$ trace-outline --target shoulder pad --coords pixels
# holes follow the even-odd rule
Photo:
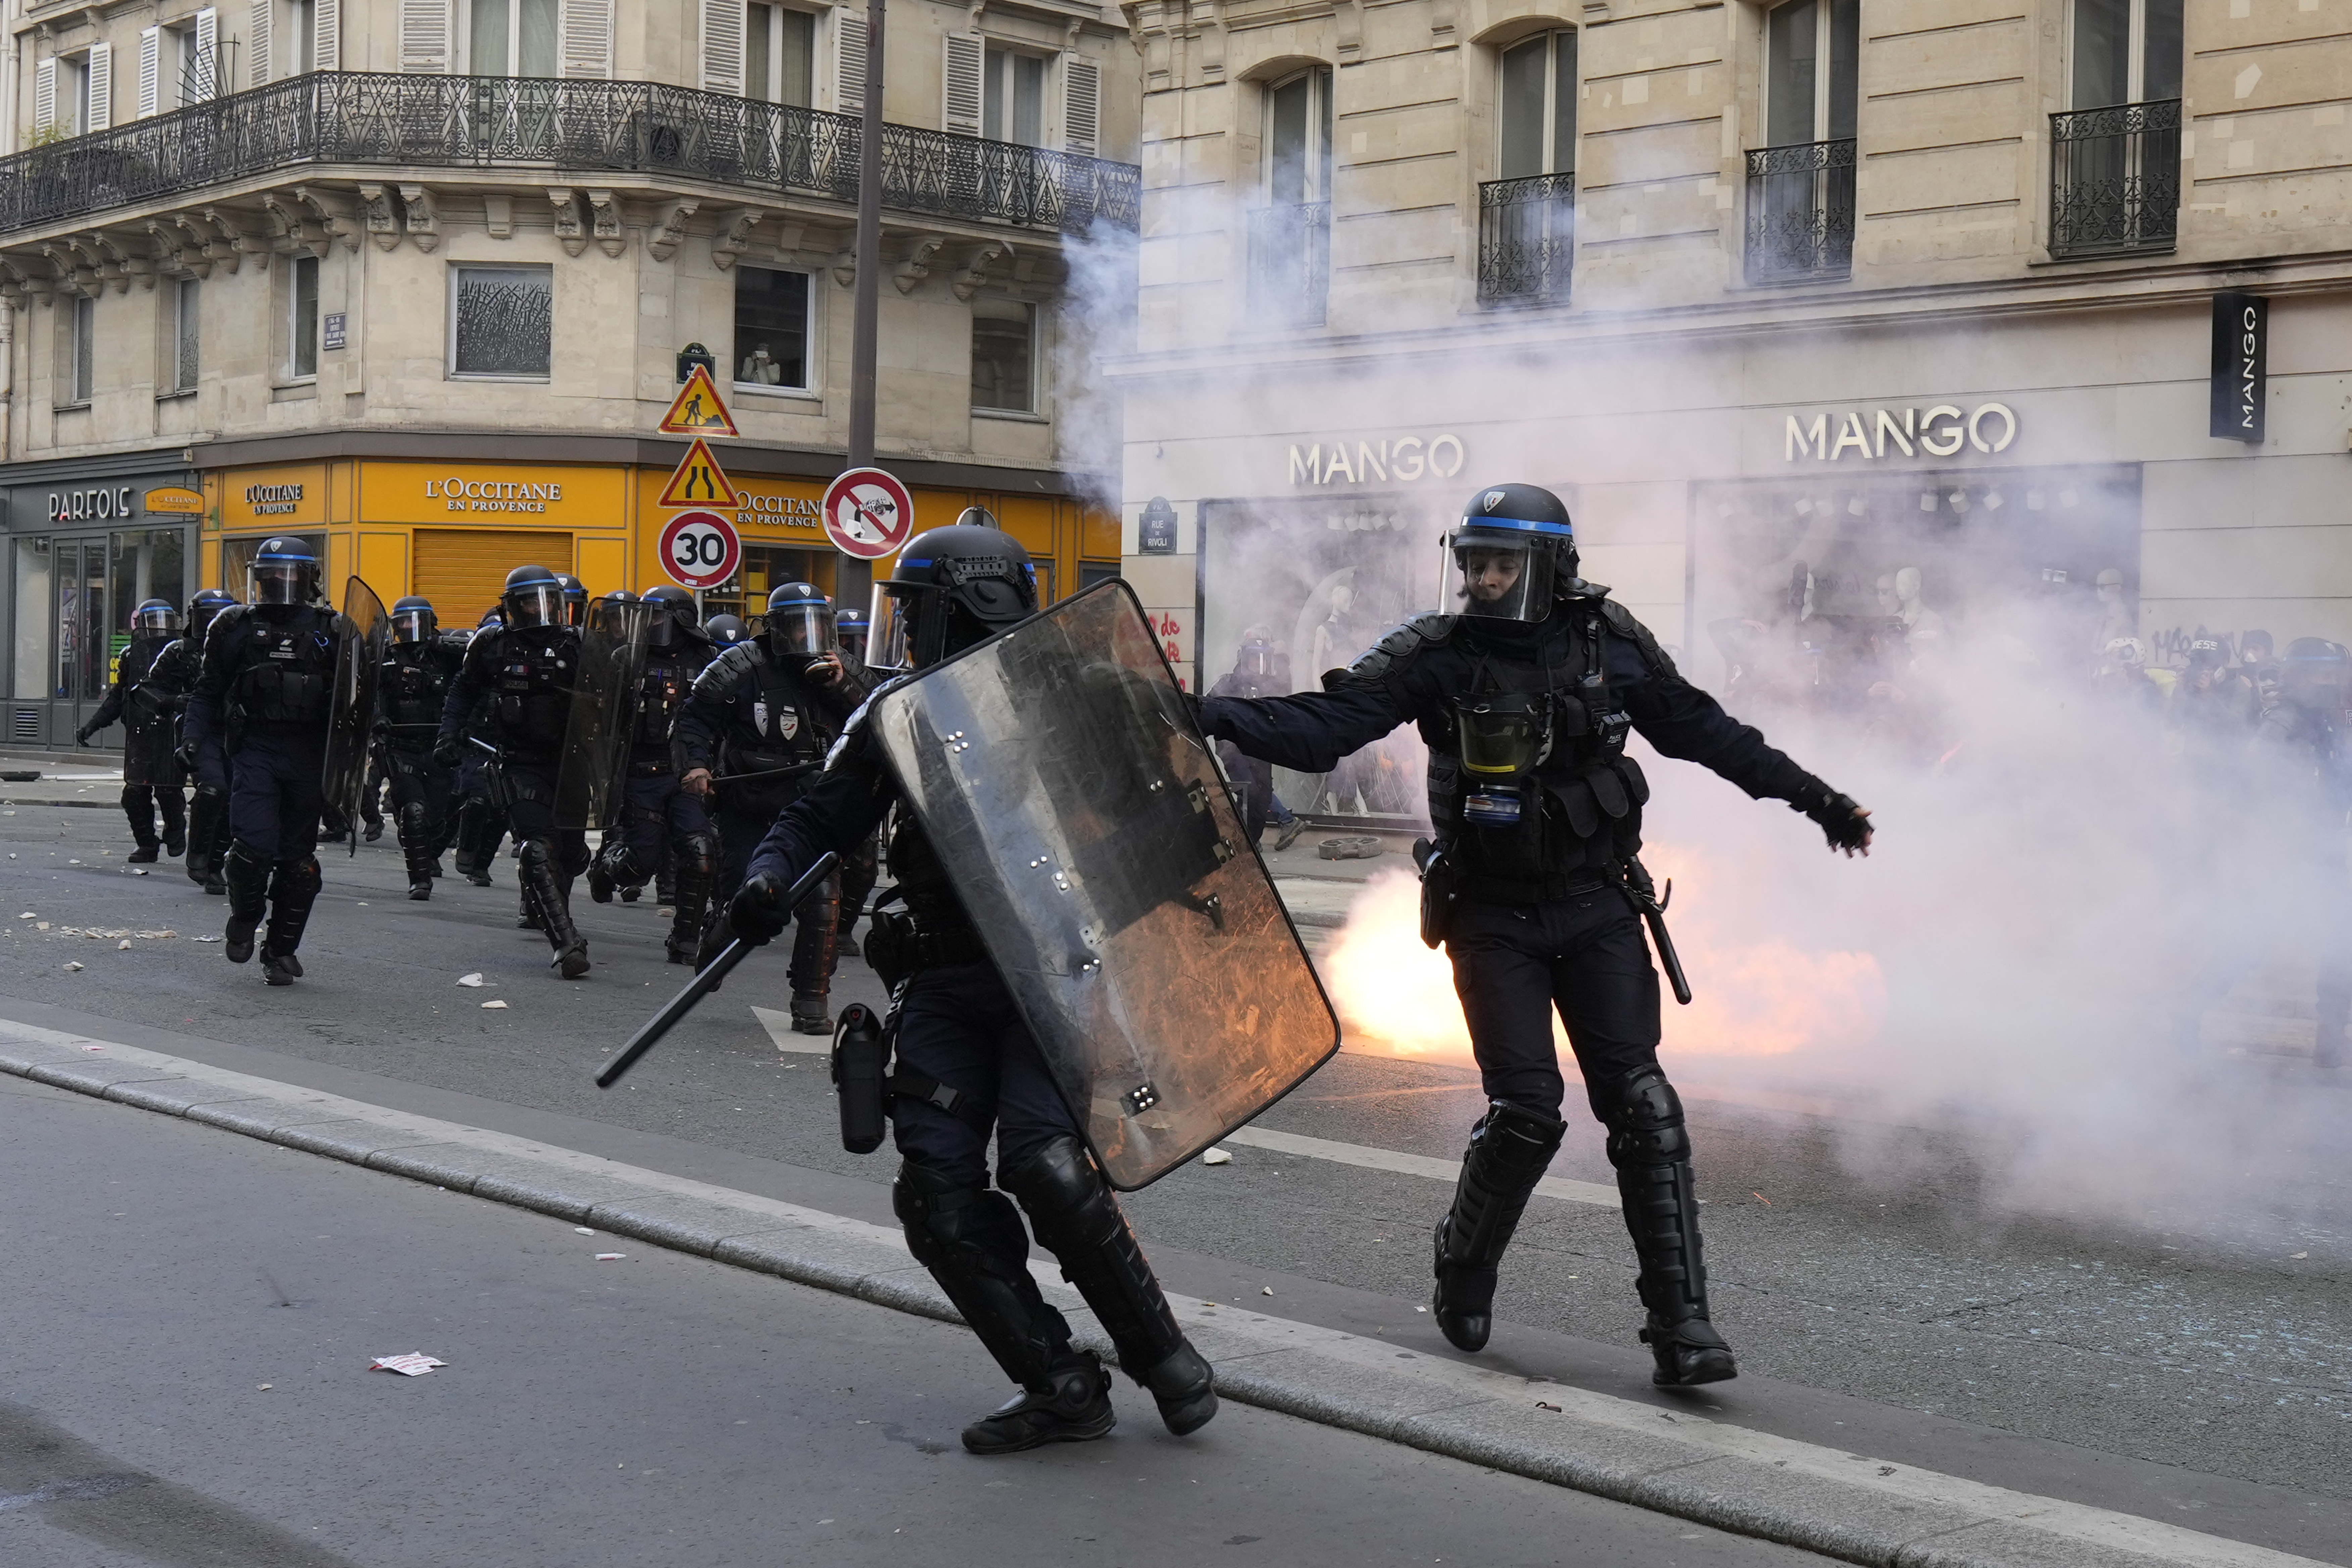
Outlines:
[[[756,671],[763,661],[756,642],[747,641],[726,647],[708,663],[697,676],[695,683],[698,689],[708,681],[714,694],[719,692],[746,675]]]
[[[897,674],[874,689],[849,715],[834,744],[829,748],[824,760],[824,771],[830,772],[855,751],[862,748],[866,741],[870,710],[877,700],[913,678],[912,672]]]
[[[1614,633],[1634,643],[1654,673],[1664,678],[1679,679],[1679,672],[1650,631],[1623,605],[1603,597],[1600,607],[1604,619]]]
[[[1432,611],[1416,616],[1391,629],[1342,672],[1333,672],[1340,681],[1354,684],[1374,684],[1399,673],[1428,648],[1448,642],[1457,621],[1455,616]],[[1331,677],[1326,676],[1326,687],[1334,684]]]

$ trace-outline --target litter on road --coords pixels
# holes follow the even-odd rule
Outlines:
[[[77,961],[66,963],[63,968],[68,972],[77,972],[85,968],[82,963]]]
[[[1230,1152],[1221,1148],[1212,1148],[1204,1152],[1202,1157],[1202,1163],[1205,1165],[1221,1165],[1232,1163],[1232,1156]]]
[[[458,986],[472,987],[480,987],[486,984],[484,974],[480,972],[473,972],[459,977],[456,983]]]
[[[480,1004],[480,1007],[485,1010],[495,1009],[505,1009],[509,1006],[506,1001],[499,999],[493,999]]]
[[[593,1254],[593,1259],[597,1261],[606,1261],[624,1260],[625,1255],[615,1252]]]
[[[446,1365],[446,1362],[417,1352],[376,1357],[372,1362],[371,1370],[381,1370],[396,1373],[408,1376],[420,1376],[437,1367]]]

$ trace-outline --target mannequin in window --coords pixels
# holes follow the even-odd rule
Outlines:
[[[781,384],[781,365],[771,356],[768,344],[761,342],[755,345],[753,352],[743,359],[737,380],[748,384],[776,385]]]
[[[1941,637],[1945,629],[1943,616],[1924,604],[1922,574],[1917,567],[1906,566],[1895,574],[1894,586],[1896,604],[1895,616],[1903,624],[1906,641],[1924,633],[1932,637]]]
[[[2137,631],[2137,616],[2126,597],[2124,576],[2119,569],[2110,567],[2098,573],[2095,586],[2100,619],[2095,645],[2104,655],[2116,640],[2133,637]]]

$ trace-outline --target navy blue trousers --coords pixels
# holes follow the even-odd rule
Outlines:
[[[1521,907],[1466,900],[1457,903],[1446,944],[1474,1051],[1488,1097],[1558,1118],[1566,1090],[1550,1025],[1556,1008],[1576,1055],[1597,1118],[1612,1087],[1633,1070],[1654,1065],[1661,1034],[1660,984],[1639,918],[1622,891],[1608,888],[1572,898]]]
[[[897,1061],[993,1107],[999,1169],[1014,1164],[1055,1138],[1080,1131],[993,964],[984,962],[923,970],[911,980],[898,1017]],[[892,1102],[896,1148],[905,1159],[942,1173],[959,1186],[980,1187],[988,1182],[987,1132],[927,1102],[900,1098]]]
[[[617,837],[639,866],[651,869],[660,867],[668,846],[699,835],[716,837],[706,798],[682,789],[675,773],[625,780],[622,815],[611,837]],[[739,886],[742,873],[739,868],[735,881]]]
[[[586,869],[590,859],[583,829],[558,829],[554,823],[557,764],[510,761],[502,765],[511,798],[508,816],[517,841],[540,838],[552,845],[555,868],[567,898],[573,879]]]
[[[232,837],[276,864],[298,864],[314,856],[323,805],[322,774],[326,742],[322,730],[315,734],[247,734],[235,757],[229,790],[229,820]]]
[[[413,751],[386,747],[385,756],[391,767],[385,776],[389,784],[392,804],[395,813],[410,804],[423,804],[429,823],[438,829],[447,819],[455,789],[455,770],[438,765],[427,751]]]

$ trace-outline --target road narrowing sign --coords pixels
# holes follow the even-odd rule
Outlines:
[[[824,525],[828,537],[840,551],[856,558],[873,560],[896,552],[913,532],[914,507],[907,487],[887,470],[873,468],[849,469],[832,480],[822,501]]]
[[[722,515],[707,510],[688,510],[671,518],[658,538],[663,566],[673,579],[690,589],[709,589],[725,582],[736,573],[741,555],[740,537],[733,524]]]
[[[663,433],[733,437],[740,434],[706,367],[697,363],[657,427]]]
[[[656,504],[662,507],[709,507],[725,510],[741,510],[745,504],[705,442],[699,437],[693,441]]]

